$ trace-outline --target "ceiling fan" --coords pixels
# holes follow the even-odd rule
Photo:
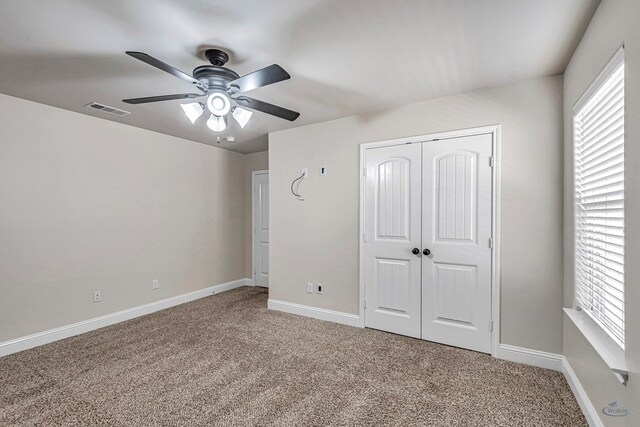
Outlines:
[[[243,129],[251,117],[253,111],[258,111],[291,121],[296,120],[300,114],[294,111],[252,98],[242,95],[242,93],[265,86],[289,79],[290,75],[280,65],[274,64],[241,77],[235,72],[224,66],[230,58],[227,53],[218,49],[207,49],[204,54],[211,64],[200,66],[193,70],[193,77],[145,53],[127,50],[126,54],[192,84],[200,93],[186,93],[127,99],[122,101],[129,104],[140,104],[163,101],[207,97],[206,103],[200,102],[194,102],[180,105],[189,119],[193,124],[208,109],[211,114],[206,125],[213,131],[220,132],[225,130],[228,124],[227,115],[229,112]]]

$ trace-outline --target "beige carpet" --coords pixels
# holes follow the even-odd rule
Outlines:
[[[582,426],[587,424],[560,373],[497,360],[486,355],[372,330],[354,328],[266,310],[267,291],[256,288],[240,288],[69,339],[0,359],[0,425],[130,426],[267,425],[294,426],[350,425],[443,426]]]

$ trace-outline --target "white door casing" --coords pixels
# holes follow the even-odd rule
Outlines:
[[[421,256],[412,253],[412,249],[421,247],[421,144],[407,144],[377,149],[367,150],[365,162],[367,172],[365,187],[365,230],[366,248],[365,257],[366,297],[365,318],[367,327],[379,329],[419,338],[421,327]]]
[[[252,173],[252,190],[253,243],[252,247],[253,257],[254,284],[258,286],[268,287],[269,283],[269,186],[268,171],[258,171]]]
[[[492,134],[485,134],[423,143],[422,243],[425,248],[431,251],[430,255],[422,257],[422,338],[428,340],[487,353],[491,353],[491,247],[492,227],[492,173],[490,164],[492,153]]]

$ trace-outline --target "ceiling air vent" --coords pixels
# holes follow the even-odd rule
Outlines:
[[[130,112],[113,107],[107,106],[99,103],[93,102],[92,102],[84,106],[91,109],[98,110],[103,112],[121,117],[126,115],[131,114]]]

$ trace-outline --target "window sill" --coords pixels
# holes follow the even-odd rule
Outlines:
[[[565,313],[592,346],[597,353],[605,363],[609,367],[620,382],[625,385],[628,378],[628,370],[626,364],[624,351],[619,347],[607,336],[605,332],[582,312],[578,310],[570,308],[563,308]]]

